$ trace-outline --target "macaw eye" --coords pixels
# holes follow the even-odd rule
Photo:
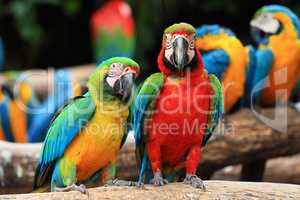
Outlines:
[[[194,40],[191,40],[189,46],[190,49],[194,49],[195,48],[195,44]]]
[[[123,64],[119,63],[112,63],[109,68],[108,72],[108,76],[111,77],[120,76],[122,74]]]
[[[190,43],[189,41],[189,47],[190,49],[194,49],[195,47],[195,38],[196,38],[195,34],[191,34],[189,38],[191,39],[189,39]]]

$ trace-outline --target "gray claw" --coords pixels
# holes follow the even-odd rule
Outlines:
[[[66,187],[63,188],[55,187],[54,191],[57,192],[63,192],[74,191],[78,191],[89,196],[89,194],[88,190],[85,185],[82,184],[78,186],[75,184],[71,184],[73,185],[70,185]]]
[[[136,182],[135,185],[136,190],[137,189],[141,189],[139,188],[144,189],[145,186],[143,182],[138,183],[140,182]]]
[[[154,178],[149,182],[152,184],[156,186],[162,186],[169,183],[168,182],[166,179],[163,179],[162,175],[163,174],[159,171],[155,173]]]
[[[132,181],[128,181],[116,179],[112,180],[110,180],[106,182],[105,186],[136,186],[136,183]]]
[[[206,186],[202,180],[198,177],[195,175],[191,174],[187,174],[185,180],[184,178],[184,182],[182,183],[187,184],[188,184],[195,188],[199,188],[203,190],[204,191],[206,191]]]

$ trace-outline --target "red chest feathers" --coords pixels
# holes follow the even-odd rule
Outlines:
[[[176,157],[180,157],[182,153],[188,150],[188,148],[194,145],[201,145],[203,134],[206,127],[209,115],[210,105],[211,86],[209,81],[199,75],[195,78],[191,77],[186,77],[181,79],[167,78],[154,107],[154,112],[147,126],[150,142],[159,142],[162,146],[162,156],[171,154]],[[172,159],[169,155],[168,159]]]

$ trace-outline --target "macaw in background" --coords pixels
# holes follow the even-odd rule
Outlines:
[[[1,128],[0,139],[12,142],[22,143],[26,143],[28,140],[28,128],[31,122],[31,116],[28,111],[29,108],[33,109],[35,106],[39,106],[33,90],[29,83],[24,81],[20,81],[14,93],[12,90],[7,84],[3,83],[1,84],[0,97],[0,124]]]
[[[207,70],[209,74],[214,74],[222,83],[222,87],[224,98],[224,104],[225,112],[229,112],[232,108],[240,99],[244,93],[244,88],[246,77],[246,69],[248,61],[248,57],[247,50],[240,41],[230,29],[221,26],[214,24],[216,25],[203,25],[197,29],[196,42],[196,46],[200,52],[201,52],[205,69]]]
[[[135,43],[136,39],[135,32],[135,25],[130,6],[126,1],[122,0],[109,0],[107,3],[97,10],[93,14],[90,21],[90,25],[92,34],[92,41],[94,49],[95,56],[98,63],[102,62],[102,61],[115,56],[119,56],[132,57],[134,53],[135,49]]]
[[[133,128],[136,140],[137,160],[140,168],[139,177],[139,185],[143,178],[146,183],[151,183],[158,186],[166,184],[169,181],[174,181],[178,171],[185,167],[186,175],[184,182],[198,188],[206,189],[201,179],[196,176],[196,172],[200,159],[201,147],[206,144],[212,133],[218,124],[223,114],[223,104],[221,84],[217,78],[213,75],[208,75],[204,67],[201,55],[199,51],[195,46],[196,29],[191,25],[184,23],[179,23],[169,27],[164,31],[161,51],[158,58],[158,67],[162,73],[156,73],[147,78],[140,90],[135,100],[133,107]]]
[[[246,93],[246,101],[249,106],[253,99],[255,102],[260,104],[263,106],[274,106],[277,99],[281,102],[287,102],[291,96],[293,90],[296,86],[297,80],[299,79],[300,67],[300,25],[299,18],[289,9],[283,6],[277,5],[271,5],[263,7],[256,12],[250,23],[252,36],[258,49],[251,47],[249,49],[250,64],[247,70]],[[284,93],[280,93],[280,91],[284,91]]]
[[[53,89],[49,95],[42,103],[37,109],[33,110],[32,118],[32,122],[28,130],[29,136],[29,142],[31,143],[38,142],[42,142],[47,134],[47,130],[49,127],[51,120],[60,107],[61,107],[70,99],[76,96],[81,95],[81,88],[79,84],[75,81],[72,78],[69,70],[65,69],[61,69],[54,72]]]
[[[19,99],[20,102],[19,107],[26,113],[27,129],[27,133],[28,133],[33,121],[34,113],[35,110],[40,108],[41,104],[40,100],[38,98],[33,86],[32,85],[29,80],[27,80],[23,79],[23,74],[21,73],[15,81],[14,87],[15,85],[15,89],[13,92],[16,99]]]
[[[84,183],[97,174],[103,182],[114,179],[116,172],[116,163],[118,152],[126,140],[127,132],[127,121],[129,118],[129,107],[133,82],[139,72],[139,68],[138,64],[129,58],[115,57],[103,62],[90,77],[88,81],[88,87],[89,91],[83,96],[77,97],[64,107],[60,111],[53,120],[48,130],[36,171],[34,182],[34,189],[37,191],[46,191],[49,187],[50,182],[51,191],[62,191],[77,190],[84,193],[87,192],[84,185],[77,186],[76,183]]]

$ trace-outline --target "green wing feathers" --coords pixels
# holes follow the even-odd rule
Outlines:
[[[133,127],[136,144],[136,153],[139,154],[136,158],[141,158],[143,154],[143,144],[146,137],[147,137],[147,133],[143,130],[143,125],[146,118],[149,117],[149,113],[151,113],[151,111],[156,99],[159,95],[160,94],[160,90],[164,83],[164,77],[162,73],[155,73],[145,80],[138,94],[135,99],[133,110]]]
[[[219,123],[223,123],[224,109],[223,97],[222,92],[222,87],[220,82],[216,76],[214,75],[209,75],[211,85],[213,92],[213,96],[212,94],[210,103],[211,111],[211,112],[207,127],[205,133],[204,139],[203,140],[202,145],[204,145],[207,143],[215,129],[218,125]]]

